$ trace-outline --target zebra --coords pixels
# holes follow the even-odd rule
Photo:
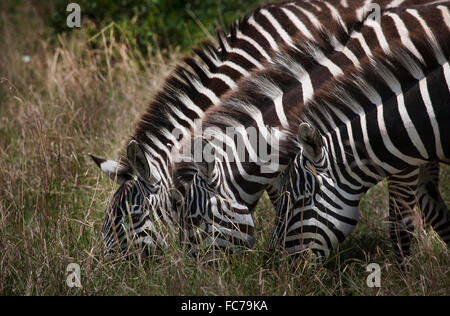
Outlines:
[[[286,194],[281,197],[276,206],[277,216],[276,223],[268,244],[268,250],[282,247],[289,253],[294,254],[309,250],[316,259],[325,259],[352,232],[358,222],[358,204],[363,194],[371,187],[387,176],[404,169],[399,178],[411,182],[412,187],[418,187],[418,200],[427,200],[430,193],[420,192],[432,181],[437,181],[439,163],[450,164],[450,132],[448,123],[450,119],[450,21],[449,2],[419,10],[412,8],[405,10],[412,17],[416,17],[420,26],[415,30],[418,40],[414,42],[418,54],[401,46],[391,50],[389,55],[379,53],[365,60],[360,67],[349,70],[346,76],[328,81],[306,106],[297,112],[297,127],[293,126],[288,132],[289,136],[283,146],[296,154],[283,176],[281,188]],[[437,213],[428,211],[427,203],[423,203],[424,220],[430,224],[446,243],[450,247],[450,213],[441,199]],[[418,166],[421,174],[428,175],[417,180],[410,172]]]
[[[403,47],[408,53],[420,55],[418,48],[421,39],[410,30],[416,31],[418,19],[424,19],[419,15],[417,19],[411,12],[426,12],[437,9],[429,4],[421,7],[404,8],[387,11],[382,17],[379,25],[369,22],[352,36],[353,40],[339,50],[332,46],[334,42],[332,37],[325,41],[323,51],[333,51],[333,55],[319,66],[310,61],[320,54],[320,47],[303,43],[295,47],[289,47],[275,59],[273,65],[241,82],[239,91],[228,95],[221,106],[209,110],[202,121],[203,135],[199,137],[185,140],[193,149],[200,148],[200,152],[214,153],[211,161],[185,161],[176,165],[176,188],[186,197],[183,219],[185,223],[183,239],[188,243],[197,243],[200,238],[210,244],[230,249],[253,246],[255,242],[255,229],[253,219],[253,212],[257,203],[263,192],[271,186],[279,188],[279,194],[284,191],[278,182],[280,173],[287,165],[291,157],[280,153],[280,165],[271,172],[262,174],[260,171],[265,162],[257,156],[251,161],[241,160],[237,153],[237,142],[225,132],[232,127],[243,141],[249,137],[244,130],[250,126],[256,126],[258,137],[268,144],[270,149],[271,138],[276,132],[273,127],[290,127],[289,121],[295,121],[290,114],[294,109],[302,109],[304,105],[297,100],[304,100],[305,81],[300,78],[302,73],[316,73],[311,78],[315,80],[314,84],[319,87],[324,78],[334,77],[329,73],[343,65],[350,67],[361,67],[361,60],[379,54],[389,55],[390,50],[381,38],[389,38],[392,47]],[[416,176],[410,169],[411,176],[402,180],[402,173],[396,176],[390,187],[398,189],[397,196],[406,197],[415,196],[414,192],[410,192],[411,177]],[[247,157],[255,156],[256,146],[246,144],[245,148]],[[392,236],[395,245],[402,241],[406,244],[398,247],[406,253],[410,246],[403,240],[399,241],[396,234]],[[436,188],[438,179],[434,178],[429,187]],[[371,39],[371,49],[366,50],[362,48]],[[433,202],[440,199],[439,192],[434,201],[425,190],[425,194]],[[282,132],[279,136],[279,141],[283,142],[284,136]],[[275,205],[280,205],[279,201],[271,197]],[[409,209],[399,202],[399,208]],[[437,212],[441,214],[446,210],[438,208]],[[378,45],[374,43],[373,35],[378,41]],[[351,63],[355,60],[359,61],[356,65]],[[197,234],[198,227],[201,235]],[[442,27],[444,22],[440,21]]]
[[[209,43],[203,43],[201,47],[193,49],[198,58],[186,57],[166,81],[161,91],[156,95],[137,125],[136,130],[118,162],[90,155],[96,165],[119,186],[108,204],[102,230],[102,238],[104,242],[106,255],[128,250],[132,245],[145,246],[152,248],[165,247],[168,237],[177,231],[178,215],[176,204],[183,197],[174,189],[173,172],[173,158],[182,139],[188,137],[196,119],[202,118],[207,109],[220,103],[221,97],[229,91],[237,89],[237,83],[240,78],[249,76],[254,69],[262,70],[266,61],[270,61],[284,43],[291,43],[296,39],[303,38],[313,42],[323,29],[338,29],[341,24],[348,30],[356,29],[368,15],[374,3],[384,8],[399,4],[405,5],[426,2],[418,0],[394,1],[383,0],[362,2],[357,0],[338,1],[332,0],[326,1],[315,0],[311,1],[291,1],[278,4],[263,6],[232,25],[230,34],[218,31],[219,48]]]

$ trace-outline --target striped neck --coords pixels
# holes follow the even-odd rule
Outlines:
[[[436,46],[429,50],[429,55],[422,54],[427,66],[422,65],[418,59],[404,51],[394,52],[393,57],[386,59],[379,58],[365,65],[363,71],[355,70],[349,73],[347,78],[340,80],[338,89],[330,89],[326,95],[320,95],[309,107],[305,118],[320,130],[325,139],[333,176],[338,184],[348,192],[364,192],[385,177],[396,174],[409,167],[421,165],[431,160],[448,161],[448,155],[445,151],[445,135],[440,132],[450,118],[447,109],[449,88],[446,78],[450,77],[448,62],[443,50]]]

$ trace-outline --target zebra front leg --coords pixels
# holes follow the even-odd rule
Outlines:
[[[414,167],[405,170],[398,174],[388,177],[389,205],[389,227],[391,240],[393,244],[394,252],[397,262],[402,263],[410,254],[411,237],[415,227],[415,218],[417,215],[414,209],[417,202],[416,192],[419,173],[419,168]]]
[[[421,166],[420,169],[417,194],[419,206],[421,210],[423,219],[426,225],[430,225],[450,248],[450,215],[449,210],[442,198],[439,189],[439,180],[440,166],[438,162],[432,162]]]

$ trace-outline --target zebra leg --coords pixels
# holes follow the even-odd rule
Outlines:
[[[411,234],[415,227],[417,213],[413,210],[416,203],[422,211],[422,218],[426,225],[430,225],[446,243],[450,248],[450,216],[449,211],[442,198],[439,191],[439,176],[440,166],[438,162],[432,162],[423,165],[418,168],[408,169],[401,173],[388,178],[389,200],[390,235],[394,246],[394,252],[399,262],[410,255]]]
[[[448,209],[440,194],[439,187],[439,180],[440,166],[438,162],[431,162],[421,166],[420,169],[417,194],[419,206],[422,212],[423,221],[426,225],[430,225],[450,248],[450,214]]]
[[[409,257],[410,253],[411,235],[414,230],[416,213],[414,209],[417,202],[416,193],[419,172],[419,168],[414,167],[405,170],[398,174],[390,176],[388,179],[389,203],[389,226],[391,240],[393,244],[394,253],[398,262],[404,261],[404,259]]]

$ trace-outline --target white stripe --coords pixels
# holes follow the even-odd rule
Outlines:
[[[436,58],[441,65],[444,65],[447,61],[438,42],[435,37],[432,31],[428,26],[426,22],[422,19],[417,10],[413,9],[407,9],[406,11],[416,18],[419,22],[423,29],[424,29],[427,36],[435,54]]]
[[[337,108],[333,108],[335,113],[341,120],[341,121],[345,123],[349,139],[349,143],[351,147],[354,159],[354,161],[360,170],[364,172],[368,176],[373,178],[379,181],[383,180],[378,174],[374,174],[370,169],[366,167],[366,163],[360,158],[355,145],[355,141],[353,137],[353,130],[351,124],[351,122],[347,116]],[[346,160],[345,155],[343,156],[343,162],[346,166],[351,165],[349,171],[348,169],[349,174],[351,169],[353,171],[351,173],[356,180],[364,186],[370,187],[375,183],[369,183],[361,179],[358,175],[354,174],[353,169],[353,165],[352,167],[353,161],[350,165]],[[338,139],[341,139],[340,134],[337,135]],[[343,152],[343,148],[341,145],[341,151]],[[353,112],[358,115],[360,113]],[[343,142],[339,142],[340,144]]]
[[[299,221],[291,226],[289,230],[290,231],[297,229],[302,229],[299,227],[304,226],[309,226],[318,227],[322,229],[331,241],[332,247],[336,247],[339,243],[337,238],[335,234],[325,225],[316,219],[314,218],[310,218],[310,219]],[[312,237],[316,239],[318,238],[316,237],[321,235],[319,233],[312,235],[315,237]],[[297,239],[303,235],[305,235],[305,233],[294,237]],[[324,242],[324,245],[327,246],[327,242]],[[288,240],[287,237],[286,240]]]
[[[330,11],[332,15],[335,20],[336,21],[342,26],[346,33],[348,33],[348,31],[347,27],[344,22],[338,10],[332,5],[328,2],[325,2],[325,4],[328,8]]]
[[[314,91],[309,73],[307,72],[301,64],[290,58],[283,56],[279,56],[275,62],[285,67],[292,77],[296,78],[296,80],[300,83],[302,87],[303,101],[305,103],[313,97]]]
[[[422,56],[418,51],[414,44],[411,40],[409,35],[409,31],[403,21],[398,15],[390,13],[388,13],[385,15],[391,17],[394,22],[394,24],[400,36],[401,40],[403,44],[416,58],[420,60],[422,64],[426,64],[425,63]]]
[[[239,214],[235,212],[230,211],[227,207],[221,207],[221,211],[222,211],[227,214],[225,216],[221,214],[218,210],[217,202],[217,198],[212,198],[211,200],[210,198],[210,203],[212,214],[217,218],[226,222],[236,224],[242,224],[250,226],[254,226],[253,222],[250,215],[246,214]]]
[[[285,250],[289,253],[303,251],[310,248],[313,249],[318,249],[326,251],[324,252],[329,252],[326,240],[324,238],[321,234],[317,233],[302,232],[301,234],[296,234],[287,236],[281,240],[287,242],[292,241],[296,241],[300,242],[302,239],[311,239],[316,241],[312,244],[306,244],[296,245],[288,248]],[[313,223],[312,226],[316,226]],[[319,243],[322,244],[323,245],[319,245]],[[305,223],[305,221],[301,224]],[[292,231],[292,229],[289,230]]]
[[[446,62],[443,66],[444,75],[446,82],[447,86],[450,92],[450,66],[448,62]]]
[[[318,18],[312,13],[305,9],[295,4],[290,4],[293,6],[298,9],[304,14],[305,14],[310,21],[314,26],[317,29],[322,29],[322,24]]]
[[[193,121],[177,108],[173,105],[171,105],[171,109],[174,114],[179,118],[178,121],[182,121],[180,120],[186,121],[189,125],[190,127],[194,127],[194,121]],[[199,118],[201,119],[203,116],[203,112],[202,114]]]
[[[372,148],[369,140],[367,127],[366,116],[364,110],[361,106],[357,101],[353,99],[343,100],[349,107],[353,109],[353,111],[359,115],[360,119],[360,124],[363,135],[363,141],[368,154],[370,159],[374,161],[378,165],[382,168],[388,171],[389,173],[394,174],[400,172],[401,170],[395,168],[387,163],[380,160],[375,153]],[[376,102],[378,95],[372,96],[366,94],[373,104]],[[363,89],[362,91],[368,93],[367,89]],[[336,166],[337,170],[341,167],[336,165]],[[334,152],[333,157],[337,156]]]
[[[358,220],[358,207],[351,207],[344,205],[342,210],[337,210],[334,206],[329,204],[320,194],[316,194],[316,198],[317,202],[323,205],[327,209],[338,211],[340,215],[348,219]],[[340,231],[346,235],[348,235],[355,227],[354,225],[348,224],[334,217],[317,209],[317,212],[324,218],[328,221],[335,224],[336,228]]]
[[[155,146],[160,150],[164,152],[169,160],[170,161],[172,161],[172,157],[168,148],[167,145],[162,143],[156,136],[146,132],[146,135],[150,140],[153,146]]]
[[[245,242],[245,243],[252,244],[254,237],[243,232],[239,231],[236,229],[231,229],[220,226],[218,223],[214,223],[212,226],[211,234],[216,233],[227,235],[241,240]],[[237,245],[235,245],[219,237],[220,238],[215,238],[212,242],[217,245],[223,247],[233,247]]]
[[[450,15],[448,7],[440,6],[438,6],[438,9],[441,10],[443,18],[444,21],[449,31],[450,31]]]
[[[417,131],[414,126],[408,113],[404,100],[404,95],[400,83],[394,75],[390,73],[383,71],[379,72],[392,91],[396,94],[397,98],[398,109],[404,126],[411,141],[417,149],[423,158],[428,159],[428,154]],[[421,159],[415,159],[402,154],[395,148],[396,156],[400,157],[404,160],[408,162],[414,161],[413,165],[414,164],[420,164]],[[380,113],[382,113],[384,109],[383,105],[380,110]],[[385,134],[387,135],[386,129],[384,129]],[[382,102],[380,97],[379,104]],[[389,136],[386,137],[389,139]]]
[[[430,122],[432,126],[433,131],[436,144],[436,149],[438,157],[442,158],[445,157],[444,152],[442,146],[442,141],[440,135],[439,128],[437,124],[436,118],[433,107],[431,99],[429,94],[427,82],[427,78],[426,77],[419,81],[420,90],[422,97],[424,103],[426,107],[428,116],[430,118]]]
[[[282,8],[282,10],[288,17],[291,22],[295,25],[297,29],[303,33],[309,40],[314,40],[314,38],[307,28],[300,19],[287,8]]]
[[[352,62],[354,66],[359,67],[360,65],[360,63],[358,59],[354,54],[347,46],[343,46],[334,35],[331,35],[330,37],[331,43],[335,49],[337,51],[342,53]]]
[[[365,0],[361,7],[360,6],[357,10],[356,8],[356,15],[359,22],[361,22],[366,19],[368,14],[373,8],[371,4],[372,1],[370,0]]]
[[[359,193],[353,194],[341,189],[338,185],[337,187],[336,184],[333,178],[327,177],[322,177],[323,185],[321,186],[321,190],[334,201],[337,202],[341,201],[343,203],[334,193],[328,190],[328,187],[331,187],[337,190],[340,195],[345,199],[351,201],[358,201],[362,198],[360,197],[364,194]],[[343,210],[339,212],[344,212],[343,215],[347,216],[345,212],[347,211],[344,208]]]
[[[341,154],[342,160],[342,165],[345,166],[345,171],[357,182],[362,185],[367,187],[371,187],[373,184],[365,181],[358,175],[354,172],[352,166],[348,163],[346,155],[347,153],[344,148],[343,143],[341,140],[343,139],[341,135],[340,129],[333,123],[334,127],[334,131],[336,134],[336,138],[338,139],[338,143]],[[346,126],[350,125],[350,123],[345,115],[340,115],[342,114],[340,111],[333,107],[332,110],[333,110],[335,114],[342,122],[346,124]]]
[[[265,9],[263,9],[262,11],[261,9],[261,14],[265,16],[275,29],[278,34],[280,35],[284,42],[291,46],[293,45],[291,37],[289,35],[280,24],[273,16],[270,12]]]
[[[214,66],[218,68],[223,66],[227,66],[235,70],[245,76],[249,75],[248,71],[239,65],[231,61],[227,60],[223,62],[217,60],[217,58],[212,57],[209,51],[205,50],[203,51],[214,65]]]
[[[371,19],[368,19],[365,24],[373,29],[376,35],[378,41],[385,54],[389,55],[390,51],[389,45],[384,34],[380,24],[376,21]]]
[[[363,35],[359,32],[354,32],[351,34],[351,38],[356,38],[359,42],[366,55],[366,56],[371,57],[373,56],[371,50],[367,44]]]
[[[211,74],[211,73],[207,74],[208,78],[211,79],[218,79],[222,81],[232,90],[236,90],[237,88],[237,84],[228,76],[224,74],[216,73]]]
[[[202,109],[195,104],[184,92],[179,92],[178,95],[178,99],[190,110],[195,112],[199,118],[203,117],[204,113]]]
[[[223,81],[230,89],[235,90],[237,87],[236,83],[227,75],[222,73],[211,73],[207,67],[206,68],[204,64],[197,64],[197,66],[199,66],[209,79],[217,79]]]
[[[272,59],[261,45],[257,42],[251,38],[244,34],[239,30],[237,33],[237,38],[248,42],[257,49],[260,54],[268,61],[271,61]]]
[[[248,19],[249,24],[253,26],[258,32],[262,34],[262,35],[269,43],[269,44],[274,51],[279,51],[279,48],[277,44],[273,38],[271,34],[266,31],[255,21],[254,16],[251,16],[249,20]]]
[[[334,77],[337,77],[343,75],[343,71],[326,56],[320,48],[311,46],[312,45],[308,45],[307,49],[309,53],[314,59],[316,62],[325,67],[331,72]]]
[[[173,144],[177,144],[178,142],[177,138],[174,135],[174,130],[170,131],[165,128],[163,128],[160,130],[160,134],[164,136],[167,140],[172,142]],[[183,127],[181,130],[181,131],[183,134],[183,136],[187,134],[184,132],[188,132],[188,130],[187,129]],[[172,117],[168,114],[166,114],[166,116],[171,122],[171,117],[173,121],[173,117]],[[179,124],[175,125],[174,124],[174,128],[181,128],[181,125]],[[168,117],[170,116],[170,118]]]
[[[260,62],[250,55],[245,51],[241,49],[237,48],[234,48],[229,52],[241,55],[243,57],[252,63],[258,68],[260,69],[264,69],[264,68]]]
[[[393,0],[389,5],[388,3],[387,8],[391,8],[400,6],[405,0]]]
[[[216,67],[220,66],[220,64],[219,60],[215,54],[214,54],[208,50],[207,49],[203,49],[202,51],[208,58]]]
[[[213,104],[216,105],[220,103],[220,100],[214,92],[205,86],[200,82],[197,80],[191,80],[191,83],[198,92],[208,97]]]
[[[221,159],[226,162],[229,167],[230,158],[234,158],[233,159],[236,165],[241,176],[245,179],[252,182],[265,184],[267,182],[267,178],[248,174],[243,167],[241,162],[239,158],[239,154],[237,149],[234,140],[227,135],[223,133],[219,134],[215,132],[216,140],[221,140],[221,144],[226,144],[227,148],[225,152],[222,148],[216,147],[216,156],[222,155]],[[243,137],[246,147],[252,148],[252,144],[248,141],[248,136],[244,133]],[[254,195],[252,195],[252,203],[254,201]],[[256,156],[257,160],[257,156],[253,151],[253,156]],[[233,152],[229,153],[229,148]],[[229,171],[233,170],[230,166]],[[247,195],[245,196],[250,197],[251,195]],[[249,153],[251,152],[246,148]],[[232,157],[228,157],[231,155]]]
[[[243,76],[248,76],[249,74],[249,73],[246,69],[239,65],[231,61],[228,60],[224,62],[218,65],[220,66],[218,67],[223,66],[227,66],[237,71],[238,72]]]
[[[331,130],[326,133],[324,139],[327,149],[330,153],[332,157],[337,157],[337,156],[333,140],[331,135],[337,127],[336,126],[330,116],[328,112],[322,112],[325,117],[328,118],[327,120],[331,126]],[[353,190],[360,190],[362,185],[355,185],[351,183],[345,178],[341,172],[340,168],[342,167],[342,163],[338,163],[336,159],[333,159],[334,170],[338,173],[334,177],[339,179],[341,183],[342,183],[349,187]],[[321,128],[323,130],[327,130],[321,121],[317,121],[317,123]],[[349,171],[348,166],[345,167],[347,172]],[[351,171],[350,174],[351,177]]]
[[[308,4],[314,7],[317,11],[321,12],[322,10],[322,8],[317,4],[312,2],[308,2]]]
[[[282,95],[277,96],[273,101],[275,105],[276,112],[279,119],[283,128],[288,128],[289,126],[289,124],[286,116],[285,113],[283,105],[283,93],[280,94]]]

